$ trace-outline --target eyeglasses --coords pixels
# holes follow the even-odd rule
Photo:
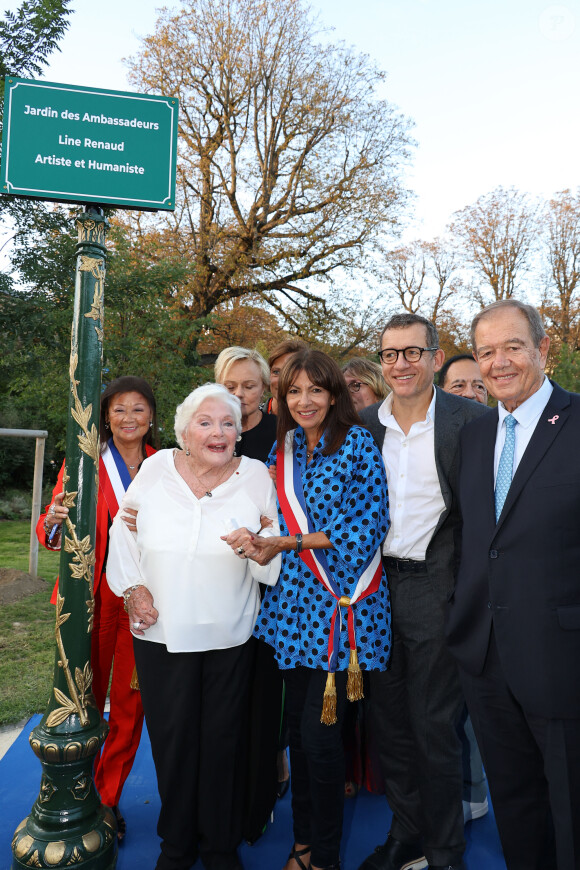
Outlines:
[[[363,384],[359,381],[353,381],[346,385],[348,386],[349,391],[354,392],[359,392]]]
[[[407,347],[403,349],[386,348],[378,352],[379,357],[384,364],[390,365],[395,364],[399,356],[402,352],[404,358],[407,362],[414,363],[418,362],[421,358],[424,352],[433,352],[438,350],[438,347],[429,347],[425,348],[419,347]]]

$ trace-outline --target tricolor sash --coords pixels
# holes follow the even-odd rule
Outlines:
[[[355,622],[353,606],[378,590],[382,577],[382,562],[380,546],[367,563],[360,575],[353,594],[350,598],[342,595],[330,569],[324,549],[303,551],[299,554],[304,563],[337,602],[331,620],[328,644],[328,678],[321,722],[328,724],[336,722],[336,694],[334,674],[336,670],[342,624],[342,608],[347,608],[347,622],[350,657],[347,690],[349,700],[357,700],[363,697],[362,680],[357,656]],[[298,462],[293,430],[287,433],[284,451],[278,448],[276,469],[278,501],[289,532],[292,536],[300,532],[304,534],[315,532],[305,501],[300,468]],[[334,697],[334,719],[332,708],[333,702]]]
[[[125,492],[131,482],[130,473],[111,437],[100,458],[100,464],[99,483],[106,501],[111,519],[115,518]],[[106,473],[102,474],[102,465]]]

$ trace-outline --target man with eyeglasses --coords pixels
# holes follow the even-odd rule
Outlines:
[[[459,524],[455,495],[456,464],[459,434],[464,424],[488,411],[481,405],[435,388],[432,380],[445,361],[434,325],[419,315],[406,313],[392,316],[383,330],[379,354],[384,378],[392,392],[385,400],[360,412],[381,450],[387,471],[391,525],[383,548],[385,568],[391,591],[393,644],[390,668],[382,674],[371,672],[371,703],[385,789],[393,817],[389,837],[363,863],[359,870],[418,870],[427,866],[432,870],[464,870],[464,853],[461,750],[455,727],[464,704],[456,666],[445,645],[444,618],[446,603],[453,590],[454,536]]]
[[[580,866],[580,426],[580,396],[567,392],[544,375],[550,342],[537,309],[516,299],[503,299],[478,312],[471,326],[471,341],[487,388],[498,402],[497,408],[464,430],[461,436],[461,460],[457,491],[462,513],[462,549],[456,585],[450,602],[447,628],[448,644],[459,665],[460,675],[486,768],[496,821],[508,870],[577,870]]]

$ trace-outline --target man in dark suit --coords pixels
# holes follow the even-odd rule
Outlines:
[[[459,493],[463,520],[460,564],[455,592],[449,608],[447,632],[450,648],[459,663],[462,682],[486,770],[498,827],[508,870],[577,870],[580,866],[580,396],[566,392],[543,376],[549,343],[537,310],[514,299],[493,304],[478,314],[472,325],[472,344],[488,391],[500,402],[497,409],[462,430]]]
[[[389,490],[391,526],[382,552],[391,592],[393,643],[390,667],[385,673],[371,672],[370,683],[373,719],[387,798],[394,815],[388,840],[362,863],[360,870],[418,870],[429,864],[430,870],[461,870],[464,847],[461,750],[455,727],[463,705],[457,670],[444,642],[444,610],[453,587],[454,531],[459,519],[455,498],[456,459],[460,432],[465,423],[487,412],[481,404],[448,394],[433,386],[433,378],[445,359],[434,325],[414,313],[392,316],[383,330],[380,353],[384,377],[393,392],[385,401],[361,411],[361,417],[374,436],[385,461]]]

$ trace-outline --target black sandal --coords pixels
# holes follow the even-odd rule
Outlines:
[[[295,843],[287,860],[294,859],[298,865],[301,870],[309,870],[301,859],[301,857],[311,852],[311,847],[306,846],[301,849],[296,849],[296,845]]]
[[[111,808],[116,818],[117,824],[117,838],[119,845],[123,840],[126,833],[126,824],[125,820],[120,811],[118,806],[116,805]]]

